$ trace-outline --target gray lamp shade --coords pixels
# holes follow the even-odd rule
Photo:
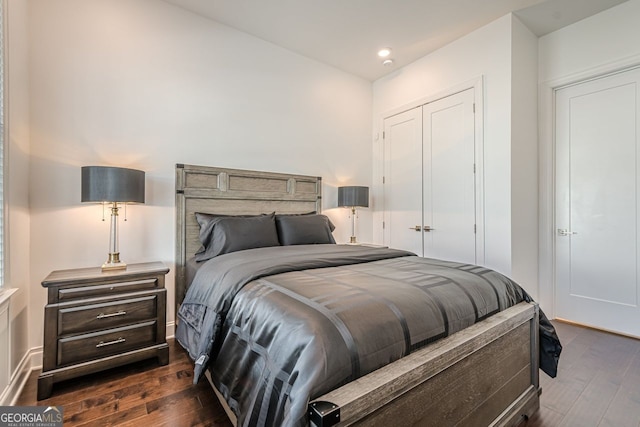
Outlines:
[[[347,186],[343,187],[338,187],[338,207],[369,207],[369,188],[364,186]]]
[[[114,167],[92,166],[82,167],[82,177],[81,202],[130,202],[145,203],[145,172],[138,170]]]

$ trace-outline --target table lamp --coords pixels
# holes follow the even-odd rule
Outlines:
[[[350,243],[354,244],[357,243],[355,232],[355,227],[356,207],[369,207],[369,188],[364,186],[347,186],[338,188],[338,206],[351,208],[352,230],[350,239]]]
[[[82,168],[82,177],[81,202],[99,202],[105,204],[110,204],[111,214],[110,237],[108,259],[102,266],[102,271],[111,270],[126,269],[126,264],[120,260],[118,237],[118,220],[119,204],[134,203],[145,203],[145,171],[116,167],[86,166]]]

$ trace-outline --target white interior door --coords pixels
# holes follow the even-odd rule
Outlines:
[[[422,257],[423,251],[422,233],[409,228],[417,226],[421,231],[422,217],[422,163],[422,108],[418,107],[411,110],[395,115],[384,120],[384,231],[384,243],[390,247],[409,250]]]
[[[638,168],[640,160],[638,138],[640,111],[637,104],[640,99],[640,71],[636,69],[557,90],[556,97],[556,310],[557,317],[613,331],[640,336],[639,280],[640,252],[637,245],[640,241],[639,214],[640,175]]]
[[[474,89],[469,89],[423,106],[423,192],[423,204],[424,256],[428,257],[474,264],[476,263],[475,205],[475,162]]]

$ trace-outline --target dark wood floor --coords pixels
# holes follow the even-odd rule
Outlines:
[[[110,426],[114,425],[131,426],[221,426],[228,427],[232,425],[212,391],[206,379],[201,380],[198,385],[193,385],[193,365],[187,354],[173,340],[169,340],[170,354],[170,364],[162,367],[153,359],[72,380],[54,384],[53,393],[49,399],[37,402],[36,397],[38,372],[33,372],[17,402],[17,406],[44,405],[63,405],[64,426]]]
[[[563,346],[563,350],[560,360],[558,376],[553,380],[541,372],[540,377],[542,389],[541,407],[534,417],[526,423],[526,427],[550,426],[601,427],[640,427],[640,340],[553,321]]]
[[[65,426],[103,426],[114,425],[137,426],[231,426],[229,420],[204,379],[197,386],[192,385],[192,365],[184,351],[170,339],[170,365],[159,367],[155,361],[147,361],[54,385],[54,393],[49,400],[36,401],[37,372],[33,372],[18,401],[17,405],[64,405]],[[640,341],[554,321],[564,347],[558,377],[553,380],[541,372],[541,408],[534,417],[526,422],[525,427],[554,427],[559,426],[592,427],[640,427]]]

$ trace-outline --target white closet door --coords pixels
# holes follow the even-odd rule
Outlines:
[[[475,165],[474,110],[474,89],[469,89],[463,92],[441,99],[423,106],[423,153],[424,201],[424,256],[428,257],[474,264],[476,263],[475,204]]]
[[[637,247],[640,240],[639,217],[640,174],[638,168],[640,161],[638,134],[640,119],[640,71],[636,69],[557,90],[556,97],[556,312],[558,317],[608,330],[640,336],[639,280],[640,252]]]
[[[422,221],[422,108],[418,107],[408,111],[395,115],[384,120],[384,157],[384,244],[394,248],[409,250],[421,256],[423,255],[423,247],[421,227]],[[409,228],[418,226],[419,232]]]
[[[419,255],[468,263],[476,263],[475,207],[475,174],[474,169],[475,151],[474,88],[464,91],[384,119],[384,243],[391,247],[409,250]]]

